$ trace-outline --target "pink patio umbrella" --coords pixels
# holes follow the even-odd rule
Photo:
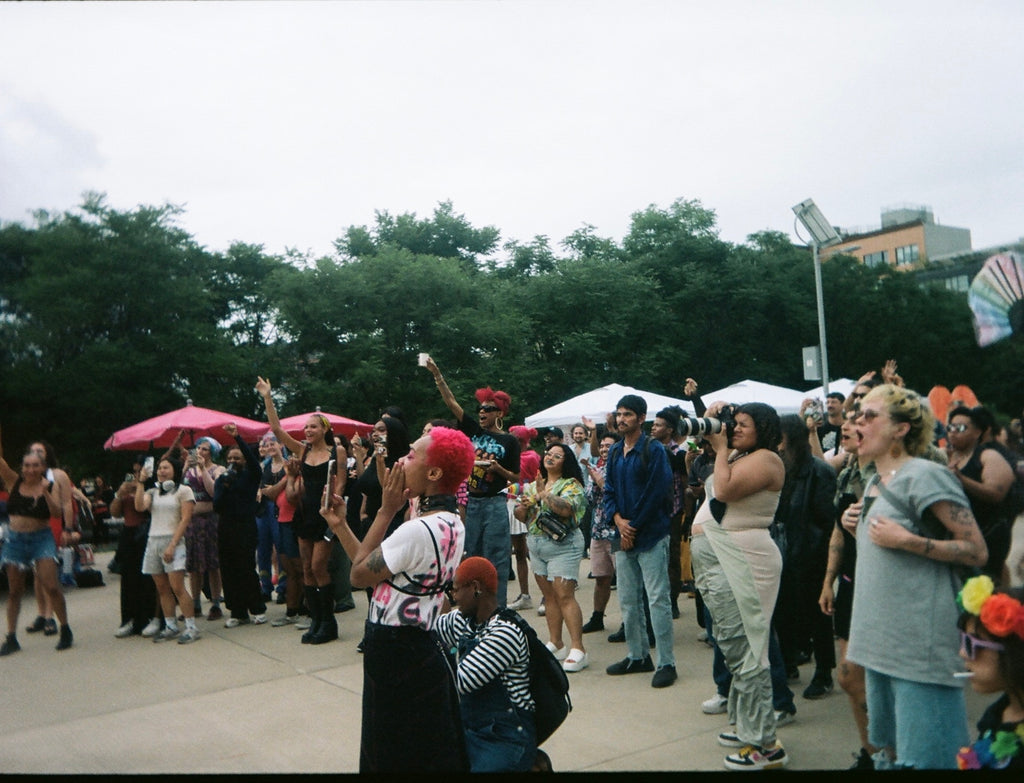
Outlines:
[[[182,445],[188,447],[193,446],[198,438],[210,436],[223,443],[227,436],[223,429],[224,424],[234,422],[237,426],[239,434],[247,441],[257,441],[269,428],[268,424],[225,412],[194,406],[189,399],[185,407],[143,421],[118,431],[108,438],[104,445],[104,450],[131,450],[140,451],[169,447],[182,429],[186,433]]]
[[[312,412],[291,416],[280,420],[281,428],[295,439],[302,441],[304,434],[304,425],[311,415],[317,414],[325,416],[331,424],[334,433],[340,433],[351,439],[356,434],[366,434],[373,430],[373,425],[335,414],[322,412],[319,406]]]

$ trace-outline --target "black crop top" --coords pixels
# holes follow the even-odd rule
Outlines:
[[[11,490],[7,504],[8,514],[44,520],[48,520],[51,515],[46,500],[43,496],[33,498],[20,494],[19,489],[22,480],[18,479]]]

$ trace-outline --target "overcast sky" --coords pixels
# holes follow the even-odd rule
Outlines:
[[[428,215],[446,199],[475,226],[495,225],[505,241],[545,234],[555,243],[586,223],[601,235],[621,240],[633,211],[695,198],[717,213],[721,237],[735,243],[764,228],[793,233],[792,205],[812,196],[833,225],[877,227],[881,207],[905,203],[930,205],[939,223],[970,228],[975,249],[1016,240],[1024,234],[1024,77],[1024,3],[938,0],[561,1],[423,2],[0,3],[0,220],[31,222],[31,209],[74,209],[86,190],[103,191],[116,209],[168,202],[185,206],[182,225],[211,250],[225,250],[233,240],[324,254],[347,226],[373,223],[375,209]]]

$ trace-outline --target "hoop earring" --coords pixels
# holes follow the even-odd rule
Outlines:
[[[499,416],[496,420],[495,424],[496,428],[500,430],[503,429],[503,417]]]

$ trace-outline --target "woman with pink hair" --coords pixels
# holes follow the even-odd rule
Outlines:
[[[478,403],[477,417],[471,417],[458,403],[433,359],[427,357],[424,364],[433,376],[441,396],[458,423],[458,429],[468,436],[473,444],[476,457],[474,466],[469,478],[465,523],[467,556],[482,556],[491,561],[498,573],[497,595],[499,608],[505,608],[507,599],[507,584],[511,561],[511,542],[505,489],[520,479],[520,444],[516,437],[502,430],[502,422],[510,407],[511,399],[507,392],[494,390],[489,387],[477,389],[475,396]]]
[[[474,466],[473,445],[463,433],[444,427],[436,427],[413,443],[409,452],[385,472],[380,508],[361,542],[347,523],[343,497],[336,493],[320,511],[352,561],[351,582],[354,588],[373,587],[364,640],[364,670],[360,772],[409,772],[468,771],[456,684],[444,653],[432,634],[463,553],[465,529],[456,508],[455,492]],[[418,513],[384,538],[395,514],[412,498],[418,498]]]

